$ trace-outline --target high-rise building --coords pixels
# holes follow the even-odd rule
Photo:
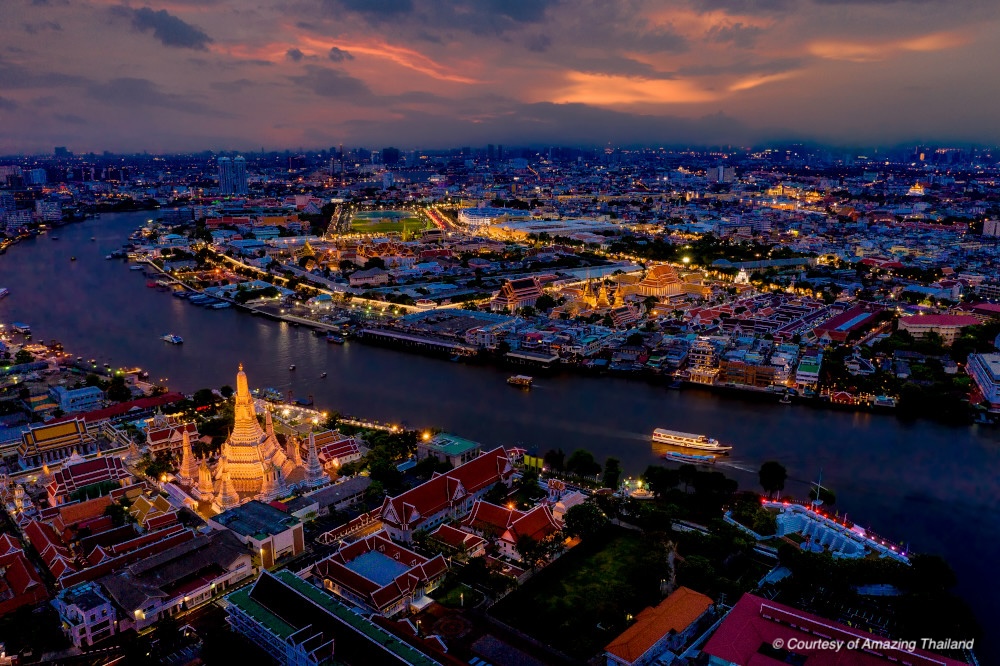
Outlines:
[[[983,232],[982,232],[984,236],[990,236],[995,237],[1000,236],[1000,220],[994,219],[989,219],[984,221]]]
[[[226,157],[221,157],[217,160],[219,177],[219,184],[220,194],[227,195],[243,195],[248,193],[248,186],[245,157],[238,156],[232,160]]]

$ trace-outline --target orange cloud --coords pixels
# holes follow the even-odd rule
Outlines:
[[[771,83],[788,79],[798,75],[799,71],[788,71],[779,73],[749,77],[740,80],[730,85],[728,89],[731,92],[738,92],[748,90]]]
[[[685,104],[709,102],[719,98],[718,94],[712,91],[703,89],[689,81],[681,80],[659,80],[592,74],[574,71],[567,73],[568,85],[553,94],[547,101],[559,103],[579,103],[601,106],[640,104]]]
[[[883,60],[900,52],[927,52],[945,50],[961,46],[971,41],[968,37],[954,33],[942,32],[944,33],[933,33],[913,38],[879,43],[867,43],[836,41],[819,41],[809,44],[808,49],[811,54],[821,58],[857,62],[871,62]]]
[[[320,50],[323,56],[334,46],[355,54],[361,54],[386,59],[403,67],[438,80],[467,84],[481,83],[481,81],[461,75],[417,51],[388,44],[384,42],[352,42],[340,40],[325,40],[309,36],[301,36],[299,47],[305,46]]]

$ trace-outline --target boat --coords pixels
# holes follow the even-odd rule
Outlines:
[[[59,238],[58,236],[57,236],[51,236],[51,240],[55,241],[60,239]]]
[[[105,256],[106,261],[107,260],[111,260],[115,258],[112,254],[109,254]]]
[[[221,302],[215,303],[210,306],[213,309],[225,309],[231,307],[231,303],[223,301]]]
[[[76,261],[76,257],[70,257],[69,260],[72,261]]]
[[[782,404],[791,404],[791,397],[788,393],[784,394],[779,402]]]
[[[716,457],[712,455],[704,454],[692,454],[671,451],[666,453],[662,456],[664,459],[679,462],[695,464],[714,464]]]
[[[148,288],[153,288],[157,287],[157,282],[155,281],[149,280],[151,281],[147,281],[146,286]]]
[[[10,293],[9,289],[4,287],[5,288],[0,288],[0,299],[1,299],[9,295]]]
[[[331,333],[326,336],[326,340],[328,343],[339,344],[344,344],[345,341],[343,337],[339,335]]]
[[[143,266],[139,264],[134,264],[136,265],[132,265],[128,268],[132,271],[141,271],[145,268]]]
[[[288,369],[290,370],[288,371],[294,371],[296,368],[297,367],[293,364],[291,364]]]
[[[328,373],[327,372],[323,372],[322,374],[321,372],[320,378],[326,378]]]
[[[167,342],[174,344],[182,344],[184,339],[180,336],[175,334],[168,334],[170,333],[162,335],[161,339]]]
[[[91,242],[96,241],[96,237],[91,237],[90,240],[93,241]]]
[[[693,434],[658,428],[653,431],[652,438],[654,442],[684,448],[688,448],[723,453],[731,450],[732,446],[723,446],[719,444],[718,440],[702,435]]]
[[[508,378],[506,382],[510,385],[522,388],[531,388],[533,380],[532,376],[522,375],[516,375]]]

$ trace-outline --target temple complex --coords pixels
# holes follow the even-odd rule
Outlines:
[[[181,480],[191,488],[191,494],[202,502],[209,502],[217,512],[229,509],[251,499],[269,502],[287,494],[291,488],[306,482],[312,487],[322,485],[330,479],[324,474],[319,478],[312,467],[314,450],[310,449],[309,460],[303,463],[298,438],[289,436],[287,452],[280,444],[275,434],[271,414],[265,411],[263,427],[258,420],[254,400],[250,392],[246,375],[240,364],[236,385],[233,428],[222,448],[220,456],[213,469],[204,461],[196,463],[187,436],[182,445]]]

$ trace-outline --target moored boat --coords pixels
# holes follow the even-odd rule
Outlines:
[[[10,292],[8,288],[2,287],[4,288],[0,288],[0,298],[4,298],[10,294]]]
[[[707,454],[691,454],[671,451],[666,453],[662,456],[664,459],[679,462],[694,464],[714,464],[717,457]]]
[[[722,453],[730,451],[733,447],[720,445],[718,440],[702,435],[693,434],[659,428],[656,428],[653,433],[652,438],[654,442],[684,448],[688,448]]]
[[[168,333],[163,335],[161,339],[167,342],[174,344],[183,344],[183,339],[180,335],[172,334]]]

